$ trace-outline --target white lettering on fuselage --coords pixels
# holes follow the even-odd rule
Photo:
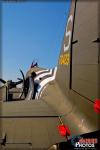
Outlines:
[[[70,47],[70,42],[71,42],[71,31],[70,30],[68,30],[68,26],[70,22],[72,23],[73,20],[73,16],[71,14],[70,17],[68,18],[67,26],[66,26],[66,33],[65,33],[66,38],[68,37],[68,44],[66,45],[64,44],[64,52],[65,52],[69,50],[69,47]],[[68,30],[68,31],[67,30]]]

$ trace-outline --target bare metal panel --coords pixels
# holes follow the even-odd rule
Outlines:
[[[98,97],[98,87],[99,89],[98,82],[99,78],[98,77],[98,72],[99,68],[98,64],[99,46],[99,44],[94,42],[99,36],[99,32],[98,31],[99,27],[98,22],[98,1],[89,2],[91,1],[85,1],[77,0],[76,6],[75,21],[74,28],[73,41],[78,40],[78,43],[73,44],[72,47],[72,89],[83,96],[93,100]],[[92,12],[92,16],[91,14]]]

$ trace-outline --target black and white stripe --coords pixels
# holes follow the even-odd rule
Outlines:
[[[57,67],[53,68],[55,69],[51,69],[47,72],[44,72],[39,75],[38,75],[36,71],[37,77],[36,76],[35,81],[38,81],[39,83],[38,93],[37,91],[36,95],[36,99],[39,99],[41,96],[44,89],[47,84],[55,79],[56,75]],[[39,79],[39,78],[43,78],[42,79],[40,82]]]
[[[37,91],[35,98],[36,99],[37,99],[41,98],[41,96],[44,90],[47,86],[48,83],[54,80],[56,75],[57,67],[53,69],[41,70],[36,72],[37,76],[35,77],[34,82],[38,82],[39,85]],[[32,80],[32,79],[33,78],[29,77],[29,83],[30,81],[29,85],[30,85],[27,97],[25,98],[28,100],[32,99],[33,94],[34,90],[34,86]],[[40,79],[41,77],[41,81]]]

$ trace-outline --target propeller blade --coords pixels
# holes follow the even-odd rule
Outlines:
[[[23,81],[24,80],[21,80],[17,82],[14,82],[15,85],[21,84]]]
[[[22,73],[23,80],[25,80],[24,74],[22,70],[20,68],[21,75]]]
[[[17,78],[18,80],[23,81],[23,79],[19,78]]]
[[[6,82],[6,81],[0,78],[0,83],[1,81],[4,85]]]
[[[24,93],[24,97],[25,95],[25,77],[23,72],[20,68],[21,75],[22,73],[23,81],[23,89],[22,93],[20,97],[21,98]]]

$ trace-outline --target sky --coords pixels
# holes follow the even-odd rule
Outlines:
[[[18,69],[22,69],[24,73],[26,73],[30,66],[33,60],[37,61],[39,66],[43,68],[54,68],[57,64],[58,59],[60,52],[67,20],[69,12],[70,6],[70,0],[55,2],[49,0],[48,2],[44,1],[40,2],[41,1],[35,2],[37,1],[31,2],[21,2],[13,3],[9,2],[2,3],[2,77],[6,80],[12,79],[12,80],[16,81],[17,78],[22,76],[21,75]]]

